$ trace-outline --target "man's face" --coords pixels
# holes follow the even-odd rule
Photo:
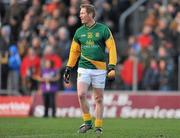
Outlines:
[[[80,17],[82,25],[83,24],[87,24],[89,22],[90,18],[92,18],[87,12],[85,8],[81,8],[80,13]]]

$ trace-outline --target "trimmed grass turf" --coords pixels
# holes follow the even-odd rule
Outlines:
[[[78,118],[47,118],[48,119],[42,118],[0,118],[0,138],[97,138],[97,137],[94,132],[94,131],[89,132],[86,134],[78,134],[76,133],[78,128],[81,124],[82,123],[82,119]],[[125,119],[117,118],[115,119],[106,119],[105,118],[103,130],[104,128],[103,134],[99,137],[104,138],[180,138],[180,120],[172,119]]]

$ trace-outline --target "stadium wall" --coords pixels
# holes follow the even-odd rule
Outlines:
[[[115,92],[106,92],[104,95],[104,117],[109,118],[120,118],[118,117],[125,118],[173,118],[180,119],[180,93],[168,92],[170,93],[152,92],[145,92],[135,93],[127,92],[123,93]],[[42,117],[44,113],[44,109],[43,102],[41,95],[36,94],[31,97],[18,97],[0,96],[0,116],[26,116],[31,115],[37,117]],[[78,102],[76,93],[58,93],[56,97],[56,102],[57,108],[56,117],[81,117],[81,111]],[[94,116],[94,101],[92,97],[88,94],[88,100],[90,107],[90,111]],[[51,115],[51,108],[49,111],[49,115]],[[22,109],[24,109],[24,113],[22,115]]]

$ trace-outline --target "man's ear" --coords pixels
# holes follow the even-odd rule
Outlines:
[[[89,16],[93,18],[93,13],[89,13]]]

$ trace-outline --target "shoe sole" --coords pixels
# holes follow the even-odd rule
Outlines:
[[[82,134],[87,133],[93,130],[92,126],[91,128],[90,128],[83,132],[82,130],[82,132],[79,130],[76,132]]]

